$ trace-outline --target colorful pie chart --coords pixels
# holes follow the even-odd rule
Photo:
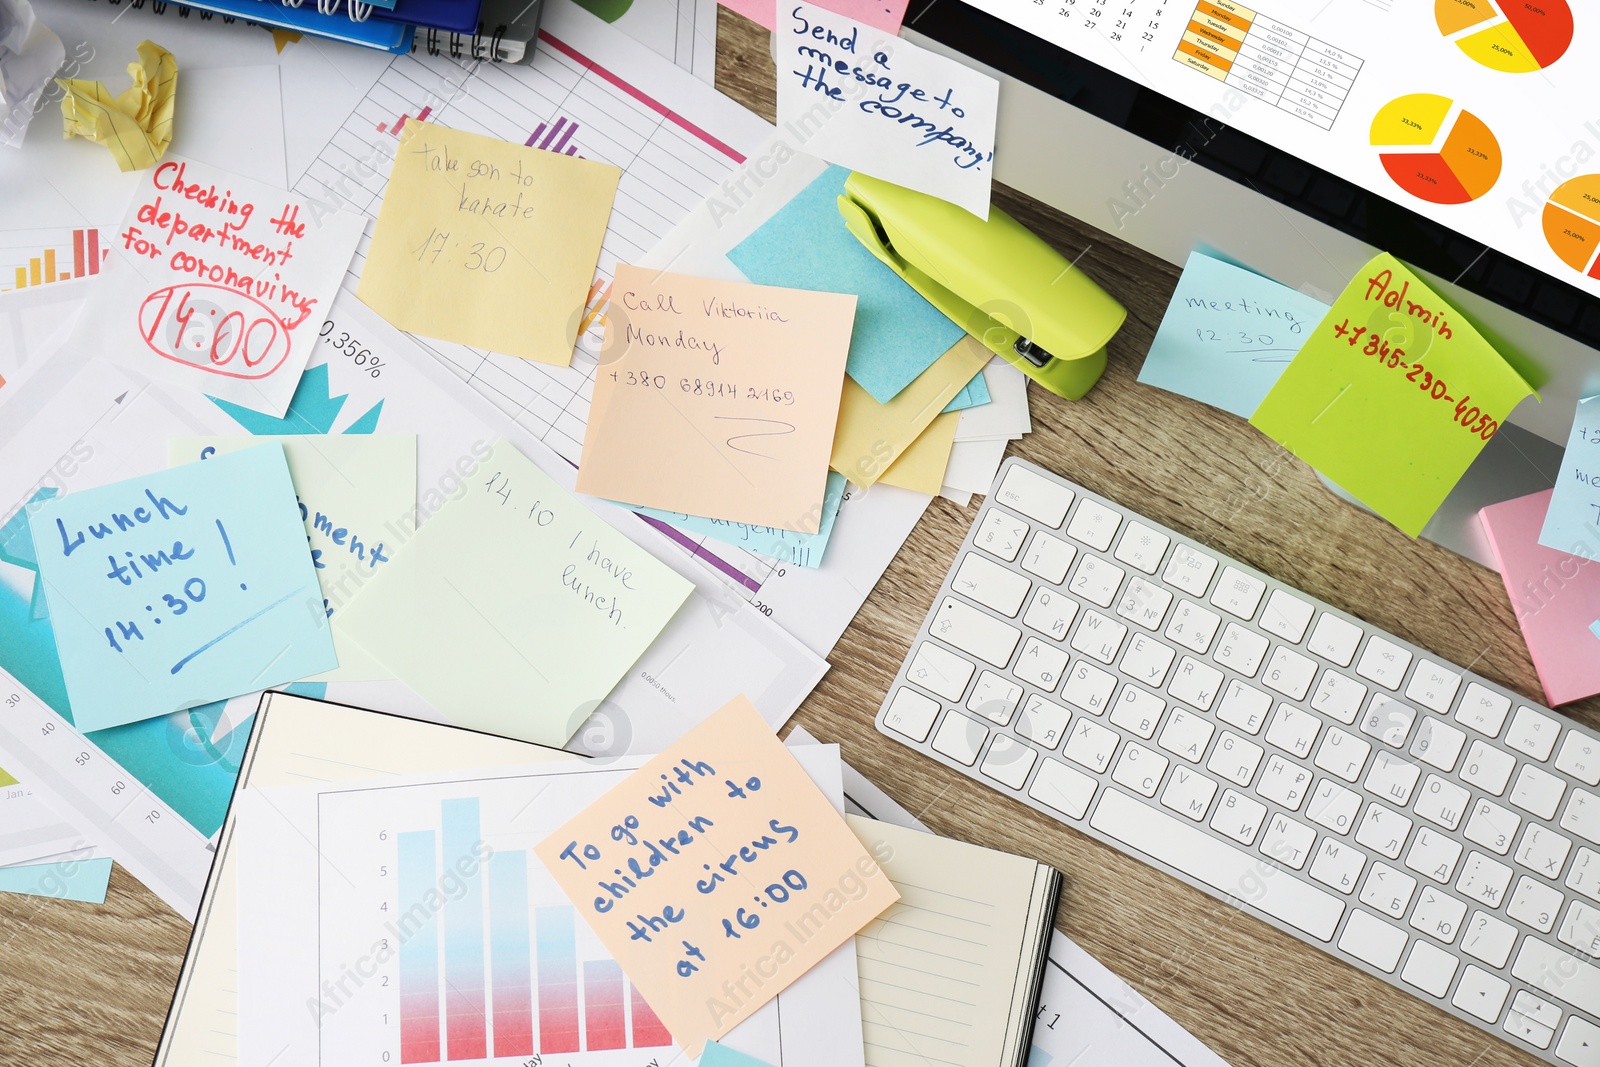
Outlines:
[[[1441,34],[1452,39],[1467,56],[1486,67],[1503,72],[1526,73],[1540,70],[1559,60],[1573,42],[1574,22],[1567,0],[1435,0],[1435,18]]]
[[[1502,156],[1499,144],[1491,130],[1471,112],[1455,109],[1451,99],[1433,94],[1410,94],[1388,102],[1373,119],[1369,142],[1380,150],[1379,159],[1392,180],[1409,194],[1435,204],[1458,204],[1477,199],[1491,189],[1501,173]]]
[[[1545,238],[1556,255],[1569,266],[1592,277],[1600,278],[1600,217],[1600,175],[1590,174],[1575,177],[1562,184],[1551,195],[1543,211],[1542,221]]]

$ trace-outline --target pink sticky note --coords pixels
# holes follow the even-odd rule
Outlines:
[[[1539,545],[1538,540],[1553,492],[1545,491],[1484,508],[1479,512],[1549,704],[1556,706],[1600,693],[1600,656],[1590,624],[1600,615],[1600,562],[1570,555]]]
[[[899,34],[909,0],[820,0],[817,5],[890,34]],[[718,0],[723,6],[754,21],[770,31],[776,29],[778,4],[781,0]]]

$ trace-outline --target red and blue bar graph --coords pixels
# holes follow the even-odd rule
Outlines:
[[[533,988],[531,972],[527,878],[528,858],[525,850],[493,853],[489,861],[490,939],[494,1056],[529,1056],[534,1053]]]
[[[436,917],[426,902],[426,896],[436,890],[435,837],[434,831],[412,831],[398,834],[399,920],[402,934],[399,951],[400,1063],[405,1064],[440,1062],[440,988],[438,964],[438,930]],[[421,925],[411,929],[414,917],[420,917]]]
[[[447,1060],[484,1059],[488,1052],[487,1037],[483,891],[481,869],[458,861],[475,855],[480,842],[478,798],[446,800],[442,804],[442,841],[445,866],[471,869],[472,874],[459,874],[463,887],[459,896],[446,896],[443,905],[445,944],[445,1024]]]

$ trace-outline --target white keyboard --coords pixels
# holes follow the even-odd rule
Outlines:
[[[1600,1066],[1600,737],[1570,720],[1015,457],[1004,465],[876,719],[881,732],[1039,810],[1148,862],[1552,1064]]]

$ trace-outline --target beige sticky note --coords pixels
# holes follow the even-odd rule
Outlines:
[[[65,137],[82,136],[108,147],[123,172],[152,167],[163,155],[172,138],[178,68],[174,55],[148,39],[137,46],[138,60],[127,67],[133,85],[115,97],[102,82],[77,79],[57,79],[65,93],[61,102]]]
[[[880,477],[882,483],[933,495],[940,493],[952,449],[960,412],[948,412],[939,415]]]
[[[748,1017],[901,897],[829,802],[744,696],[739,696],[535,847],[540,859],[673,1037],[691,1055]]]
[[[619,266],[615,278],[576,487],[580,492],[669,511],[808,533],[818,532],[856,302],[855,296],[753,285]]]
[[[864,488],[876,482],[976,374],[980,373],[993,354],[971,336],[965,336],[886,404],[879,404],[867,391],[848,378],[845,383],[830,465],[854,484]]]
[[[606,164],[532,148],[413,120],[405,124],[356,295],[399,329],[492,351],[563,366],[569,365],[621,171]]]

